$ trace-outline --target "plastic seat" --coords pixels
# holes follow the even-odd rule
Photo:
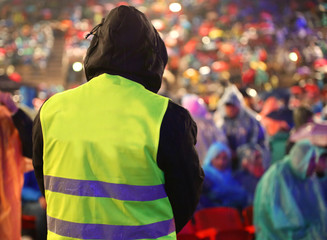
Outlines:
[[[255,226],[253,224],[253,206],[249,206],[245,208],[244,208],[242,212],[242,214],[246,231],[250,233],[252,237],[253,240],[255,236]]]
[[[25,235],[32,237],[34,240],[36,236],[36,217],[31,215],[22,215],[22,236],[27,236]]]
[[[241,216],[237,209],[229,207],[215,207],[213,208],[208,208],[197,211],[194,215],[195,223],[195,227],[196,231],[205,230],[203,229],[213,228],[219,231],[222,230],[228,230],[243,229],[244,227],[242,221]]]
[[[253,239],[253,235],[249,233],[244,229],[224,230],[217,230],[213,228],[208,228],[210,229],[202,230],[197,232],[196,235],[199,238],[197,239],[210,240],[251,240]]]
[[[36,217],[31,215],[22,215],[22,229],[35,229],[36,226],[35,225]]]
[[[250,235],[246,230],[237,229],[239,230],[228,230],[218,231],[216,235],[216,240],[248,240],[252,239],[251,233]]]
[[[183,228],[178,234],[194,234],[195,232],[195,227],[193,221],[191,220],[193,219],[189,220],[185,226]]]
[[[245,208],[244,208],[242,212],[242,215],[244,220],[244,224],[245,226],[249,226],[253,225],[253,206],[249,206]]]
[[[177,240],[199,240],[199,238],[197,238],[195,234],[177,234]]]

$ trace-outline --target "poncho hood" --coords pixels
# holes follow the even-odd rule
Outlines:
[[[85,57],[84,64],[86,77],[88,81],[97,76],[104,73],[121,76],[142,84],[147,89],[156,93],[160,89],[163,73],[168,59],[166,47],[163,41],[154,27],[144,14],[135,8],[130,6],[120,6],[110,11],[109,15],[99,25],[95,27],[92,33],[94,35]]]
[[[223,152],[226,152],[229,162],[231,159],[231,153],[229,147],[225,144],[221,142],[216,142],[212,144],[209,149],[204,160],[203,168],[205,169],[208,168],[214,168],[211,163],[214,158],[218,155]]]
[[[308,169],[311,158],[316,156],[316,149],[311,143],[309,140],[301,140],[294,145],[290,152],[288,162],[289,160],[290,164],[292,170],[295,175],[302,179],[303,179],[307,178],[306,174]]]

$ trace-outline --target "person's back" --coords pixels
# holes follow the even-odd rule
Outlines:
[[[164,188],[163,173],[156,165],[156,158],[161,122],[167,106],[168,100],[147,90],[141,85],[119,76],[104,74],[93,79],[89,82],[77,88],[55,96],[47,101],[43,106],[40,115],[45,144],[44,155],[46,160],[43,167],[44,171],[46,198],[49,203],[48,214],[48,226],[51,233],[48,237],[55,237],[54,233],[65,236],[80,238],[87,237],[82,235],[68,235],[66,228],[72,228],[81,222],[80,227],[86,228],[85,223],[92,223],[98,231],[90,232],[88,238],[104,237],[107,231],[112,231],[111,239],[117,239],[116,234],[121,235],[123,240],[133,238],[132,230],[134,226],[154,224],[159,235],[144,234],[141,238],[157,238],[174,232],[172,210]],[[80,187],[75,189],[61,189],[66,184]],[[52,200],[61,206],[62,212],[53,207]],[[139,226],[139,232],[147,232],[148,226]],[[123,207],[125,213],[112,210]],[[116,219],[108,218],[111,214],[117,215]],[[59,157],[57,151],[50,151],[55,147],[60,153]],[[150,212],[152,217],[143,217]],[[91,206],[98,210],[91,212]],[[75,196],[85,197],[77,200]],[[66,222],[74,222],[71,226]],[[100,101],[107,104],[98,104]]]
[[[188,221],[196,207],[202,180],[202,172],[194,146],[196,141],[196,126],[187,111],[168,99],[156,94],[160,87],[163,71],[167,61],[167,53],[163,42],[154,28],[141,12],[132,7],[121,6],[112,10],[104,21],[92,32],[94,36],[85,60],[85,71],[88,82],[78,87],[53,96],[45,102],[35,120],[33,132],[33,163],[41,192],[45,191],[47,204],[48,234],[49,238],[64,239],[68,237],[80,239],[176,239],[176,234]]]

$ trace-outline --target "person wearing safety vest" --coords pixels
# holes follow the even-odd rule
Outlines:
[[[176,235],[190,219],[198,203],[204,175],[195,149],[197,128],[188,111],[167,98],[156,94],[160,88],[163,72],[168,59],[166,48],[158,33],[143,13],[130,6],[120,6],[110,11],[107,17],[88,34],[93,36],[84,61],[85,72],[88,82],[78,87],[54,95],[45,102],[34,120],[33,133],[33,164],[40,189],[46,195],[48,239],[176,239]]]

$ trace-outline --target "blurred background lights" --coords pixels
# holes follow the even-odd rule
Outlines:
[[[222,78],[227,80],[230,79],[230,73],[227,71],[223,71],[221,74]]]
[[[251,88],[247,88],[246,91],[247,94],[254,98],[255,97],[257,96],[257,91],[255,89]]]
[[[204,66],[200,68],[199,71],[201,75],[205,75],[209,74],[211,70],[210,71],[210,67],[206,66]]]
[[[15,68],[13,65],[9,65],[6,70],[6,73],[8,76],[12,74],[13,72],[14,74]]]
[[[153,25],[158,31],[162,31],[165,27],[165,26],[164,22],[160,19],[155,19],[151,21]]]
[[[171,3],[169,6],[170,11],[173,12],[180,12],[182,8],[181,5],[182,4],[176,3]]]
[[[274,75],[273,75],[270,80],[270,81],[274,88],[277,88],[279,84],[279,80],[278,76]]]
[[[195,69],[191,68],[187,69],[184,73],[184,77],[190,78],[196,75],[197,75],[197,71]]]
[[[289,55],[289,59],[294,62],[296,62],[298,60],[298,56],[295,52],[291,52]]]
[[[171,32],[170,30],[169,36],[176,39],[180,36],[179,32],[176,30],[172,30]]]
[[[268,82],[264,84],[264,89],[268,92],[272,90],[273,88],[271,84],[271,83]]]
[[[75,62],[72,66],[73,70],[76,72],[80,72],[83,68],[83,66],[81,62]]]
[[[13,95],[13,97],[12,98],[14,102],[19,103],[20,101],[20,96],[18,95]]]
[[[203,44],[209,44],[211,41],[209,37],[207,36],[203,37],[202,40]]]

